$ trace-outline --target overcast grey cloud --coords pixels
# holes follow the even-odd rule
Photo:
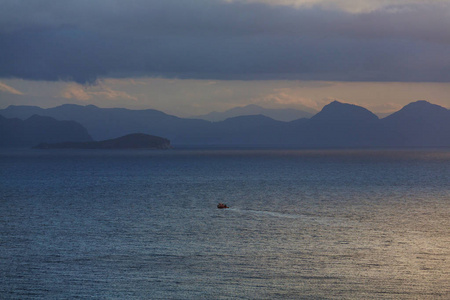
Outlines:
[[[364,81],[450,81],[450,6],[447,2],[415,3],[385,6],[373,11],[355,13],[318,5],[307,6],[271,5],[254,2],[226,2],[217,0],[83,1],[0,1],[0,77],[12,77],[41,80],[73,80],[81,83],[92,82],[101,77],[153,76],[212,79],[286,79]]]

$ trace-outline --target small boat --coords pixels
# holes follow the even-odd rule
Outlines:
[[[229,208],[226,204],[222,203],[219,203],[217,206],[218,210],[219,209]]]

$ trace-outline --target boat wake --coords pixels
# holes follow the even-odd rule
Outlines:
[[[296,219],[304,217],[304,216],[296,214],[291,214],[276,212],[268,211],[252,210],[248,210],[235,208],[231,208],[228,210],[233,211],[235,211],[239,213],[247,214],[251,214],[258,215],[275,217],[280,218],[285,218]]]

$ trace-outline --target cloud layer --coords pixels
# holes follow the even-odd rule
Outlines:
[[[39,80],[73,80],[81,83],[92,82],[101,77],[155,76],[206,79],[282,79],[368,81],[450,81],[450,4],[444,0],[429,3],[410,1],[384,1],[385,5],[369,10],[354,11],[330,5],[327,1],[303,1],[306,5],[275,5],[258,1],[178,0],[88,1],[84,0],[62,1],[43,0],[39,1],[3,0],[0,15],[0,77],[14,77]],[[351,1],[345,1],[346,8],[351,7]]]

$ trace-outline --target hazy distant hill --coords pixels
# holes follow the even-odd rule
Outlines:
[[[311,111],[307,111],[292,109],[272,109],[264,108],[253,104],[242,107],[236,107],[231,109],[224,112],[213,112],[203,115],[197,116],[194,118],[215,122],[226,120],[226,119],[235,117],[251,115],[263,115],[279,121],[291,121],[302,118],[309,118],[313,116],[316,112],[311,109]]]
[[[136,133],[114,139],[99,141],[77,142],[49,143],[41,143],[34,148],[41,149],[170,149],[170,141],[164,138],[159,137],[140,133]]]
[[[409,104],[399,111],[381,120],[370,111],[362,107],[335,101],[326,106],[318,113],[309,119],[299,119],[288,122],[278,121],[263,115],[250,115],[231,118],[218,122],[211,122],[203,120],[178,118],[155,110],[137,110],[102,108],[91,106],[65,105],[49,109],[30,107],[12,106],[0,111],[0,115],[26,117],[32,113],[48,115],[61,120],[74,120],[86,127],[91,135],[97,140],[114,138],[135,132],[139,132],[166,137],[171,140],[173,145],[208,146],[259,146],[324,148],[329,147],[437,147],[450,146],[450,114],[447,109],[424,101],[420,101]]]
[[[85,128],[73,121],[58,121],[52,118],[34,115],[24,120],[16,118],[7,118],[0,116],[0,146],[5,147],[13,147],[34,146],[42,142],[51,143],[70,141],[91,141],[92,139]]]
[[[231,118],[221,122],[216,122],[211,124],[212,132],[213,132],[211,140],[213,140],[215,144],[224,145],[243,145],[262,146],[279,145],[286,144],[289,139],[285,139],[286,130],[288,126],[286,122],[277,121],[262,115],[252,115],[250,116],[242,116]]]
[[[47,109],[45,109],[35,106],[19,105],[21,106],[11,105],[4,109],[0,110],[0,113],[3,117],[8,118],[18,118],[24,120],[34,115],[39,115],[44,116]]]

